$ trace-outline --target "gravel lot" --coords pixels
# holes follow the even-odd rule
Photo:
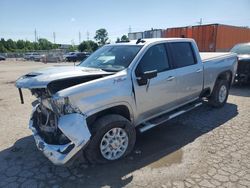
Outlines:
[[[0,63],[0,182],[0,187],[111,187],[191,187],[250,187],[250,86],[242,86],[232,87],[227,105],[220,109],[213,109],[206,105],[206,104],[190,112],[153,129],[141,135],[139,134],[134,152],[126,158],[110,164],[94,166],[89,166],[81,159],[71,167],[59,167],[52,164],[37,150],[30,132],[27,127],[31,108],[31,102],[35,99],[31,95],[29,91],[24,91],[24,98],[25,104],[21,105],[17,89],[14,87],[14,83],[17,78],[27,72],[46,66],[60,66],[63,64],[44,64],[36,62],[8,61]]]

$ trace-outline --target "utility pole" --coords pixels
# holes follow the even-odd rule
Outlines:
[[[36,28],[34,32],[35,36],[35,42],[37,42],[37,33]]]
[[[201,26],[203,21],[201,17],[200,20],[200,21],[198,22]]]
[[[129,26],[129,33],[133,32],[132,31],[132,29],[130,25]]]
[[[79,45],[81,42],[81,32],[79,30]]]
[[[86,36],[87,34],[87,40],[89,40],[89,36],[90,34],[87,30]]]
[[[71,41],[71,45],[74,46],[75,46],[75,43],[73,38]]]
[[[56,42],[56,33],[54,31],[53,33],[54,45]]]

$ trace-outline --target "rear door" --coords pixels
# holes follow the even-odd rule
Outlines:
[[[170,51],[171,57],[171,62],[173,65],[176,72],[176,79],[177,83],[176,88],[176,93],[178,104],[180,105],[187,102],[195,99],[198,98],[202,90],[203,84],[203,65],[197,61],[197,59],[195,55],[194,48],[191,42],[172,42],[168,44],[168,50]]]

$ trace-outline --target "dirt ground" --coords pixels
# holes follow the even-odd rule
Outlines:
[[[24,98],[25,104],[21,105],[18,92],[14,85],[16,79],[20,76],[33,70],[49,66],[61,66],[70,64],[44,64],[36,62],[10,61],[0,62],[0,187],[122,187],[233,187],[250,187],[250,86],[236,86],[231,89],[228,103],[222,109],[214,109],[206,105],[206,104],[192,111],[174,119],[143,134],[137,136],[137,141],[134,152],[126,158],[110,164],[91,166],[86,164],[80,159],[76,164],[71,167],[59,167],[54,165],[38,151],[28,128],[28,122],[31,110],[31,102],[35,99],[31,95],[29,91],[24,91]]]

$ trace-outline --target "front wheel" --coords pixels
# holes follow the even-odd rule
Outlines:
[[[106,162],[117,160],[129,154],[133,149],[135,143],[136,137],[136,133],[135,128],[131,125],[130,121],[122,116],[113,114],[111,115],[107,115],[100,118],[91,126],[92,131],[92,137],[87,147],[84,152],[86,157],[90,163],[108,163]]]
[[[219,80],[216,82],[216,86],[215,84],[214,89],[211,95],[208,99],[209,104],[214,107],[218,108],[222,107],[226,103],[229,93],[229,82],[226,80]]]

